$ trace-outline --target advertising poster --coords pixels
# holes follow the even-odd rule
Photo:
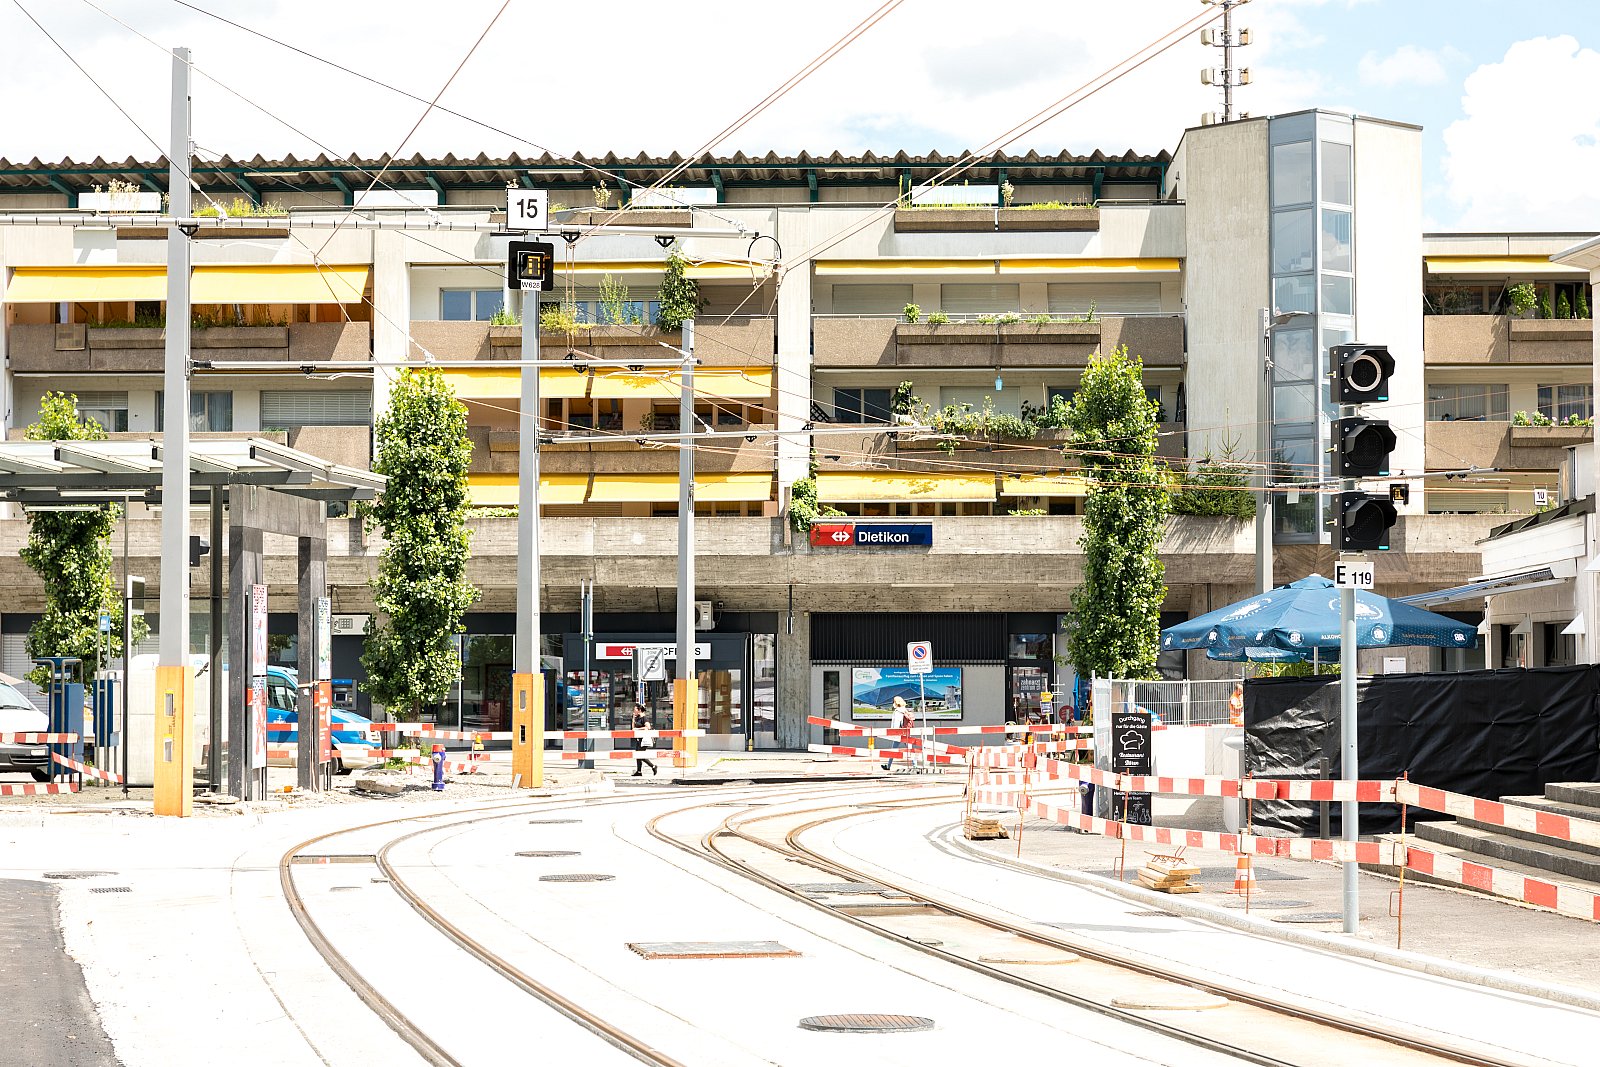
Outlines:
[[[268,758],[266,674],[268,655],[268,616],[267,585],[253,583],[250,588],[250,617],[249,622],[250,644],[247,705],[250,717],[251,731],[250,770],[259,770],[267,766]]]
[[[851,721],[887,721],[891,718],[893,698],[899,695],[913,711],[917,711],[922,692],[926,693],[926,718],[930,721],[959,721],[963,714],[962,669],[957,667],[936,667],[920,678],[905,667],[852,668]]]
[[[333,758],[331,711],[331,683],[324,680],[312,684],[313,706],[317,731],[318,759],[319,763],[329,763]]]

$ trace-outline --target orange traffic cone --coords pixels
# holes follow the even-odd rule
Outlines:
[[[1251,855],[1247,853],[1239,853],[1236,858],[1236,871],[1231,893],[1242,895],[1260,891],[1254,875]]]

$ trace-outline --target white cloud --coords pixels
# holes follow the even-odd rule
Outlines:
[[[1389,55],[1380,57],[1378,53],[1369,51],[1359,61],[1357,71],[1359,79],[1364,84],[1388,88],[1403,85],[1437,85],[1447,80],[1446,62],[1457,58],[1459,54],[1449,47],[1439,50],[1432,50],[1408,44],[1401,46]]]
[[[1593,90],[1600,82],[1600,53],[1581,47],[1572,36],[1523,40],[1512,45],[1500,62],[1481,66],[1464,80],[1463,116],[1443,131],[1446,153],[1442,168],[1450,199],[1461,207],[1458,229],[1600,230],[1600,187],[1594,180],[1600,173],[1600,98]]]

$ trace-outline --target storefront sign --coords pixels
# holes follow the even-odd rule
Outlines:
[[[919,704],[925,694],[927,720],[961,720],[963,713],[962,668],[935,668],[923,675],[915,675],[906,667],[888,668],[852,668],[852,721],[887,720],[891,718],[894,698],[899,695],[920,719]]]
[[[665,659],[676,660],[677,648],[675,644],[648,645],[640,646],[630,643],[596,643],[594,660],[633,660],[636,648],[642,647],[664,649]],[[711,659],[711,644],[697,642],[694,646],[694,657],[696,661],[707,661]]]
[[[933,542],[933,525],[929,523],[819,523],[812,526],[810,534],[810,545],[826,547],[848,547],[931,546]]]

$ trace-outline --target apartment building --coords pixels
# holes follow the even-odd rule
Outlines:
[[[1571,442],[1590,439],[1592,406],[1592,352],[1554,309],[1593,305],[1585,273],[1547,258],[1585,235],[1423,235],[1417,128],[1327,111],[1190,129],[1172,154],[996,157],[943,182],[952,161],[935,155],[702,158],[625,218],[665,233],[558,240],[556,322],[541,333],[541,355],[574,365],[541,373],[544,652],[580,693],[577,585],[596,584],[593,699],[607,707],[665,706],[669,690],[633,681],[626,649],[671,634],[675,601],[677,451],[628,436],[678,427],[678,384],[670,375],[584,363],[656,359],[684,337],[651,327],[672,233],[704,300],[694,330],[696,422],[725,434],[696,447],[702,718],[722,746],[793,747],[809,739],[806,713],[864,718],[908,640],[932,638],[961,722],[998,722],[1037,707],[1040,691],[1063,686],[1059,624],[1081,575],[1081,483],[1058,430],[1019,421],[1071,395],[1092,352],[1121,345],[1144,360],[1146,389],[1161,411],[1161,453],[1178,465],[1206,454],[1256,456],[1261,308],[1297,314],[1274,329],[1273,455],[1306,489],[1281,494],[1276,554],[1280,581],[1331,566],[1314,471],[1326,444],[1325,351],[1343,339],[1388,343],[1402,365],[1387,415],[1402,431],[1395,476],[1411,493],[1378,579],[1390,595],[1467,585],[1482,574],[1476,543],[1546,487],[1559,492]],[[548,189],[557,219],[597,222],[628,201],[630,185],[609,181],[603,209],[589,164],[648,188],[679,159],[404,159],[389,164],[385,190],[362,196],[379,162],[284,159],[196,164],[196,177],[211,198],[282,205],[255,230],[197,232],[195,359],[193,431],[270,437],[341,462],[363,464],[398,361],[437,363],[467,407],[473,440],[474,579],[484,591],[461,636],[466,672],[445,717],[493,729],[506,715],[513,612],[518,441],[527,424],[514,367],[523,329],[503,288],[506,237],[429,228],[431,218],[496,221],[508,183]],[[88,213],[78,227],[2,227],[6,433],[22,433],[46,389],[67,389],[114,433],[158,431],[164,244],[150,230],[106,228]],[[1248,521],[1175,515],[1164,545],[1172,622],[1249,594],[1256,546]],[[112,180],[160,187],[161,164],[0,164],[0,211],[60,212]],[[328,566],[336,613],[335,673],[355,675],[376,546],[355,521],[335,519]],[[784,520],[793,484],[811,477],[819,500],[860,531],[892,523],[894,538],[809,539]],[[1011,415],[962,436],[890,431],[894,407]],[[13,596],[0,619],[6,670],[13,670],[39,589],[12,559]],[[416,221],[416,230],[294,231],[290,218],[350,211]],[[1509,288],[1528,281],[1549,298],[1552,318],[1508,317]],[[133,567],[154,574],[144,518],[135,513]],[[1475,660],[1412,650],[1416,668],[1457,669]],[[1163,666],[1198,676],[1226,668],[1192,656]],[[23,519],[0,519],[0,540],[21,544]],[[1482,597],[1449,605],[1481,617]]]

